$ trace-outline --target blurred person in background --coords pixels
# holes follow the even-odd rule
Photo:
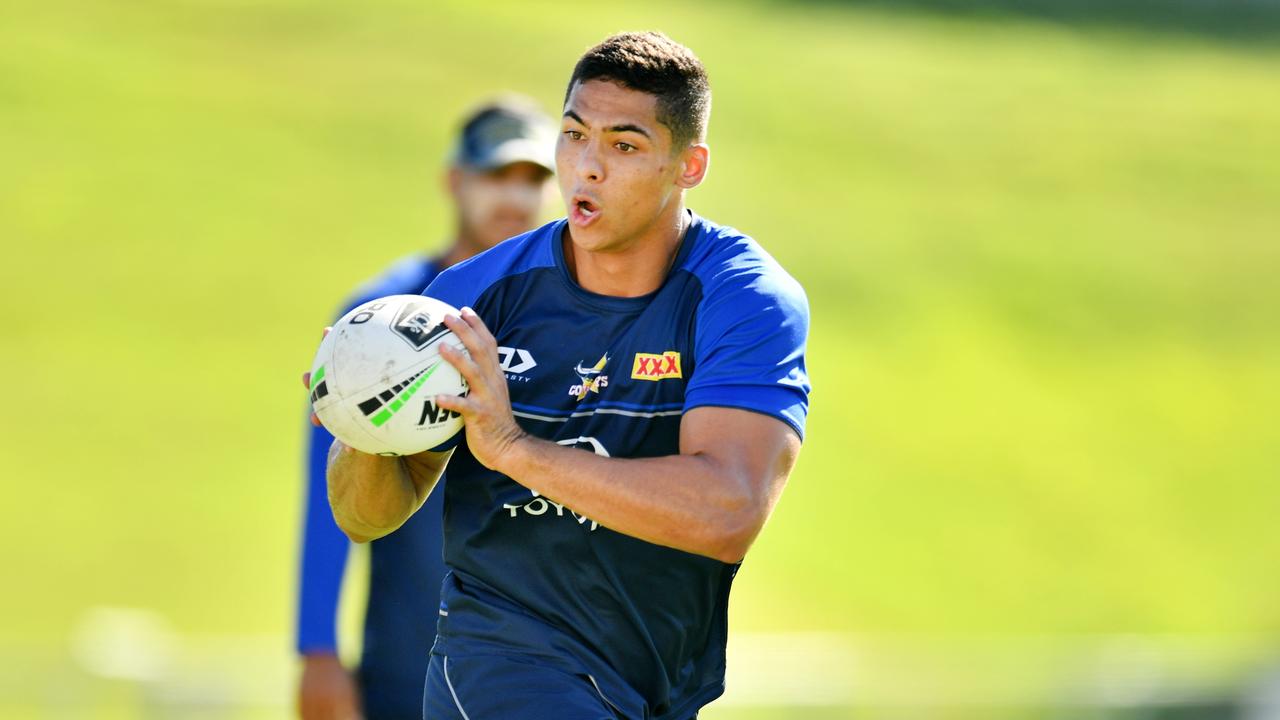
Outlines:
[[[362,657],[354,676],[340,661],[336,639],[336,616],[350,542],[334,522],[326,491],[326,457],[334,437],[322,427],[311,426],[306,461],[305,525],[302,548],[295,647],[303,662],[298,698],[299,714],[305,720],[368,718],[372,720],[421,717],[423,684],[436,631],[441,582],[445,572],[442,556],[442,493],[434,493],[423,508],[394,533],[371,543]],[[359,288],[333,318],[371,299],[396,294],[420,294],[441,270],[536,226],[554,167],[554,125],[531,101],[517,96],[506,96],[478,107],[465,118],[445,177],[455,211],[452,243],[438,256],[420,252],[396,262],[383,274]]]

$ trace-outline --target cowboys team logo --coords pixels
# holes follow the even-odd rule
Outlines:
[[[609,356],[606,352],[591,368],[584,367],[581,362],[575,367],[575,371],[580,381],[569,388],[568,394],[580,402],[590,393],[599,393],[602,388],[608,387],[608,376],[601,373],[609,360]]]

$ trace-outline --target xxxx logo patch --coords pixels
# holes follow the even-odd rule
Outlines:
[[[634,359],[631,377],[635,379],[658,381],[662,379],[682,377],[680,361],[680,353],[675,351],[668,351],[661,354],[637,353]]]

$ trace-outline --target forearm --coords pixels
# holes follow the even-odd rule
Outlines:
[[[404,457],[385,457],[362,453],[335,441],[330,449],[327,476],[329,501],[337,524],[352,541],[360,543],[385,536],[401,526],[423,503],[437,482],[444,467],[444,462],[414,462]]]
[[[442,342],[439,354],[466,378],[470,391],[464,396],[436,395],[435,402],[441,407],[464,415],[468,448],[477,462],[619,533],[730,563],[740,561],[776,504],[799,449],[799,434],[784,421],[745,408],[695,407],[681,417],[679,454],[646,458],[610,458],[537,438],[522,430],[514,418],[505,375],[498,362],[497,341],[474,311],[464,307],[460,316],[446,316],[443,323],[464,342],[466,353]]]
[[[758,496],[748,479],[707,457],[695,454],[633,459],[609,458],[525,435],[505,453],[499,471],[535,491],[615,531],[647,541],[728,562],[739,561],[763,524],[768,502]]]

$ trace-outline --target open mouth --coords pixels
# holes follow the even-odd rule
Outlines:
[[[600,215],[601,211],[600,207],[593,201],[587,198],[580,196],[575,196],[571,205],[570,217],[574,224],[580,226],[585,226],[591,223]]]

